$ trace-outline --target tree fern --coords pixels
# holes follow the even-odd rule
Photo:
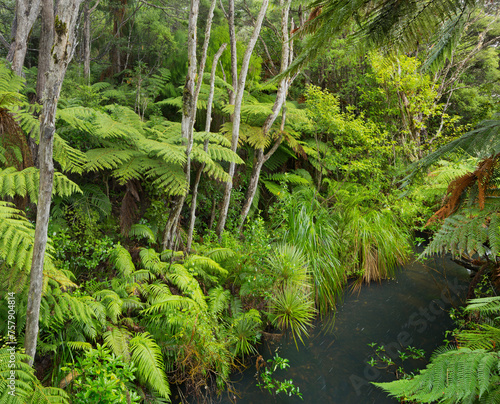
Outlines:
[[[475,402],[476,396],[483,402],[488,402],[488,399],[498,392],[497,382],[499,375],[498,367],[499,361],[498,353],[485,351],[481,349],[473,350],[462,348],[437,355],[432,359],[430,364],[415,377],[408,380],[399,380],[387,383],[373,383],[393,396],[425,403],[429,403],[437,401],[453,403],[457,402],[462,403]]]
[[[465,253],[471,256],[477,253],[480,257],[490,253],[497,256],[500,251],[500,238],[498,222],[499,221],[498,204],[495,199],[491,199],[486,202],[484,211],[474,207],[469,208],[465,207],[446,218],[440,228],[422,254],[424,256],[435,253],[442,254],[449,251],[455,256]]]
[[[17,195],[24,197],[28,196],[33,203],[37,203],[38,197],[39,171],[34,167],[29,167],[21,171],[16,170],[13,166],[5,169],[0,169],[0,196],[8,196],[13,197]],[[80,187],[61,173],[55,171],[54,175],[53,194],[63,197],[69,197],[76,193],[82,193]]]

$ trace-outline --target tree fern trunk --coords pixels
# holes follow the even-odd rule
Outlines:
[[[231,150],[236,153],[238,143],[241,118],[241,108],[250,59],[252,53],[261,30],[263,20],[265,16],[269,2],[269,0],[263,0],[259,14],[256,20],[254,29],[248,45],[243,59],[235,98],[232,135],[231,144]],[[229,172],[230,180],[226,182],[219,221],[216,228],[216,233],[220,239],[225,228],[231,195],[236,164],[232,161],[229,166]]]
[[[52,157],[56,110],[62,84],[68,64],[73,54],[74,34],[74,28],[77,19],[79,6],[82,0],[59,0],[55,21],[55,28],[53,46],[51,53],[50,68],[47,74],[47,80],[41,117],[40,132],[39,162],[40,166],[40,181],[32,264],[30,275],[30,286],[27,305],[25,340],[26,354],[30,356],[29,365],[33,364],[36,351],[43,280],[43,268],[51,200],[54,170]],[[43,7],[53,7],[53,0],[44,0]]]

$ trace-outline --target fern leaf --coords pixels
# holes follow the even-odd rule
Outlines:
[[[118,244],[111,252],[110,257],[111,261],[115,267],[121,274],[123,276],[127,278],[131,276],[131,274],[136,270],[129,252],[122,246]]]
[[[129,232],[129,236],[135,236],[141,238],[145,238],[152,242],[152,243],[156,243],[156,236],[149,226],[142,224],[133,224]]]
[[[130,358],[129,340],[131,339],[131,334],[124,328],[113,327],[102,335],[106,346],[117,356],[123,357],[125,361],[129,362]]]
[[[137,374],[140,380],[144,381],[149,386],[158,392],[164,398],[169,399],[170,395],[170,389],[168,381],[164,371],[165,368],[161,351],[159,347],[149,333],[145,332],[146,333],[136,334],[130,341],[131,360],[137,365]]]

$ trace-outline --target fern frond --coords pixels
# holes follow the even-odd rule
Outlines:
[[[477,311],[481,314],[495,314],[500,312],[500,297],[496,296],[490,296],[492,297],[478,298],[469,300],[465,309],[466,312]]]
[[[393,396],[428,403],[436,401],[445,402],[473,402],[476,397],[481,398],[498,379],[498,368],[499,358],[497,352],[488,352],[484,350],[470,350],[468,347],[443,353],[434,357],[429,365],[416,376],[408,380],[402,380],[386,383],[373,383]]]
[[[121,356],[128,362],[130,358],[129,340],[131,339],[131,333],[126,330],[127,329],[117,327],[113,327],[102,335],[106,346],[117,356]]]
[[[179,264],[173,264],[170,268],[171,272],[167,274],[168,279],[177,287],[182,291],[188,295],[193,301],[197,303],[202,310],[206,310],[207,306],[206,300],[202,290],[198,282],[190,272],[183,266]]]
[[[159,161],[153,161],[150,168],[146,174],[149,178],[154,180],[153,185],[160,188],[169,195],[184,195],[187,191],[186,176],[181,166],[165,164]]]
[[[66,141],[56,134],[54,137],[53,156],[54,160],[59,163],[63,172],[80,173],[83,171],[83,167],[87,162],[87,158],[85,154],[81,151],[70,146]]]
[[[151,243],[156,243],[156,236],[150,227],[146,225],[142,224],[133,224],[129,232],[129,236],[135,236],[139,238],[144,238],[148,239]]]
[[[92,345],[90,343],[81,341],[65,341],[65,343],[70,349],[83,351],[92,349]]]
[[[28,196],[33,203],[37,203],[38,197],[39,171],[36,167],[29,167],[21,171],[17,171],[14,167],[9,167],[5,169],[0,169],[0,196],[7,196],[14,197],[16,194],[23,197]],[[54,172],[53,195],[57,195],[63,197],[68,197],[76,193],[82,193],[80,187],[61,173]]]
[[[209,290],[209,298],[208,296],[209,303],[208,308],[209,306],[209,312],[217,316],[228,308],[231,296],[229,291],[220,286],[218,286]]]
[[[209,144],[214,144],[222,146],[228,148],[230,148],[230,142],[227,138],[222,135],[218,133],[210,132],[206,132],[202,131],[204,132],[194,132],[193,134],[193,138],[195,142],[203,143],[207,140],[211,143]]]
[[[161,261],[158,253],[154,249],[150,248],[149,249],[145,248],[141,248],[139,253],[142,265],[146,269],[152,273],[157,274],[164,274],[167,268],[167,263]]]
[[[450,142],[412,165],[413,171],[403,180],[404,184],[408,184],[416,175],[429,167],[433,164],[442,159],[449,153],[458,151],[462,151],[471,156],[481,160],[494,156],[500,153],[500,119],[486,120],[480,123],[477,129],[473,130]]]
[[[110,257],[110,261],[121,274],[122,276],[126,278],[130,277],[133,272],[135,271],[135,267],[132,260],[130,254],[127,249],[122,246],[118,244],[111,252]]]
[[[184,261],[184,266],[189,269],[193,269],[195,272],[199,268],[206,270],[210,272],[219,276],[228,276],[228,271],[221,267],[220,264],[208,257],[192,254]]]
[[[113,323],[117,323],[118,317],[122,314],[122,310],[123,302],[119,295],[113,290],[104,289],[100,291],[95,292],[93,296],[97,301],[101,301],[105,306],[107,315]]]
[[[164,398],[169,399],[170,395],[170,387],[164,370],[165,368],[160,348],[149,333],[136,334],[130,341],[131,359],[137,367],[137,374],[140,380],[144,381],[149,386],[158,392]]]
[[[133,151],[114,148],[102,148],[100,149],[96,149],[90,150],[86,152],[86,156],[88,161],[85,165],[84,168],[85,171],[97,171],[107,169],[115,169],[129,161],[130,161],[135,154]]]
[[[212,259],[220,264],[228,259],[232,258],[235,254],[233,250],[229,248],[215,248],[202,253],[206,256]]]

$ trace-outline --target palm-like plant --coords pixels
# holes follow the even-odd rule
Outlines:
[[[340,241],[330,211],[317,200],[314,191],[309,188],[294,193],[290,196],[286,208],[286,227],[285,240],[307,254],[309,261],[309,269],[311,273],[316,304],[322,313],[333,308],[346,280],[345,273],[342,269],[339,261]]]
[[[308,264],[308,260],[305,254],[298,248],[288,244],[284,243],[276,246],[273,250],[271,254],[267,259],[267,263],[272,273],[276,279],[277,288],[281,288],[287,285],[293,285],[302,288],[309,288],[311,279],[309,273]]]
[[[313,321],[316,315],[316,311],[311,293],[292,285],[286,285],[284,288],[279,290],[273,297],[270,303],[270,319],[275,326],[282,330],[289,330],[292,335],[297,346],[297,338],[303,343],[303,337],[308,337],[308,330],[312,327]]]

